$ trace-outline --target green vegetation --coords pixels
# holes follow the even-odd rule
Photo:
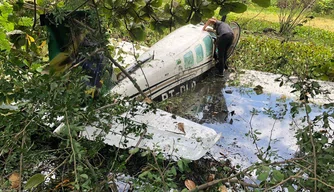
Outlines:
[[[251,19],[239,17],[236,15],[232,15],[227,19],[230,21],[237,21],[242,28],[243,36],[240,37],[246,36],[250,33],[261,36],[263,33],[267,36],[280,39],[282,39],[285,37],[278,34],[279,26],[279,22],[273,22],[256,19]],[[295,29],[294,34],[294,41],[311,42],[316,44],[330,47],[334,45],[334,32],[307,26],[300,26]],[[269,33],[265,34],[264,31],[268,29],[274,29]]]
[[[333,18],[334,16],[334,1],[332,0],[319,0],[321,1],[317,1],[316,5],[314,6],[313,10],[315,13],[323,15],[327,15]]]
[[[307,190],[318,191],[328,191],[333,189],[334,182],[332,172],[334,168],[332,163],[334,154],[333,145],[327,142],[331,129],[328,122],[334,117],[333,104],[327,104],[328,111],[311,120],[307,98],[320,93],[320,88],[316,82],[309,82],[308,79],[315,78],[333,80],[333,32],[324,31],[305,27],[298,27],[286,37],[273,33],[263,34],[264,28],[280,29],[278,24],[263,21],[244,19],[234,19],[242,24],[243,34],[237,51],[231,60],[235,68],[259,69],[279,73],[299,76],[299,81],[293,85],[296,91],[300,91],[306,102],[294,104],[292,112],[304,111],[307,125],[296,134],[301,151],[300,156],[289,160],[273,161],[268,155],[271,149],[259,150],[259,162],[246,169],[231,166],[228,161],[216,162],[205,160],[190,162],[184,159],[174,161],[163,156],[161,151],[138,150],[138,148],[126,150],[104,145],[99,136],[94,143],[79,136],[85,126],[93,125],[107,131],[113,130],[110,121],[114,120],[125,123],[127,127],[123,134],[124,138],[129,133],[144,134],[146,125],[136,126],[118,115],[141,104],[135,100],[113,96],[104,97],[99,92],[109,86],[107,81],[99,80],[96,86],[86,86],[90,83],[89,74],[78,66],[86,61],[94,58],[97,54],[109,59],[101,61],[105,64],[104,73],[109,78],[111,64],[117,65],[110,54],[115,48],[106,44],[110,35],[107,28],[114,37],[154,43],[156,39],[151,37],[147,38],[147,34],[162,34],[186,23],[197,23],[211,17],[216,10],[219,15],[232,12],[241,13],[248,6],[241,1],[201,0],[163,2],[162,0],[134,1],[109,0],[101,1],[88,0],[60,1],[39,0],[36,6],[29,1],[17,1],[0,1],[0,163],[0,191],[26,191],[117,191],[116,182],[120,175],[129,175],[132,189],[143,191],[169,191],[173,189],[180,191],[193,183],[189,179],[196,181],[199,190],[209,188],[214,191],[227,182],[238,189],[245,188],[256,191],[269,190],[280,187],[293,191]],[[47,42],[49,38],[46,28],[38,25],[39,15],[45,12],[53,15],[52,24],[71,26],[71,30],[66,34],[73,38],[70,46],[60,50],[58,58],[49,63]],[[74,10],[85,10],[88,14],[82,22],[76,20],[73,16]],[[247,183],[242,177],[255,173],[259,183]],[[267,8],[271,1],[264,0],[251,1]],[[214,179],[208,170],[213,166],[218,170]],[[313,129],[316,123],[323,123],[323,131]],[[57,134],[52,132],[59,126],[64,128]],[[156,105],[152,104],[146,110],[154,110]],[[251,136],[256,141],[258,132]],[[85,46],[78,46],[82,41],[86,42]],[[97,44],[90,44],[92,39]]]
[[[310,78],[317,79],[334,81],[333,77],[334,73],[333,58],[333,51],[330,47],[309,42],[289,42],[282,44],[282,40],[275,38],[269,37],[265,35],[261,37],[256,35],[244,35],[240,42],[238,50],[232,59],[233,64],[235,68],[259,70],[275,73],[284,74],[288,76],[293,75],[302,71],[307,70]],[[306,65],[307,69],[305,69]]]
[[[306,70],[308,71],[308,77],[315,79],[334,81],[334,51],[332,47],[334,46],[334,32],[328,31],[307,26],[301,26],[296,28],[292,37],[286,42],[286,37],[278,34],[279,23],[275,23],[261,20],[254,19],[250,20],[246,18],[237,18],[234,14],[228,19],[239,22],[243,30],[237,51],[231,60],[233,66],[237,69],[249,69],[258,70],[288,75],[294,75]]]
[[[264,13],[274,14],[279,12],[278,8],[274,6],[264,9],[254,6],[250,6],[250,10],[254,12],[254,17],[243,17],[239,14],[229,14],[228,21],[236,21],[241,25],[242,33],[238,48],[235,54],[231,59],[232,65],[237,69],[247,69],[258,70],[287,75],[295,75],[307,71],[309,78],[334,81],[334,32],[308,26],[298,26],[292,31],[290,36],[283,35],[279,34],[280,25],[278,21],[278,16],[276,22],[257,19],[257,13]]]

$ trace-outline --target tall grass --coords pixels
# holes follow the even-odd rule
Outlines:
[[[334,32],[324,30],[307,26],[300,26],[300,27],[295,28],[293,41],[308,42],[314,43],[314,44],[332,47],[334,47]],[[277,34],[277,33],[279,29],[279,23],[262,20],[245,18],[242,18],[232,14],[228,16],[228,21],[235,21],[239,23],[243,31],[243,35],[245,33],[259,34],[263,34],[263,31],[270,28],[271,29],[275,30],[277,32],[271,33],[271,37],[276,38],[284,38],[278,35]],[[333,23],[334,25],[334,20]]]
[[[309,76],[315,79],[327,80],[334,81],[334,32],[325,31],[308,27],[299,27],[296,31],[295,37],[288,42],[283,43],[284,37],[278,35],[274,32],[264,33],[262,30],[269,27],[278,29],[278,24],[265,21],[253,20],[245,22],[244,18],[238,21],[243,26],[243,30],[239,44],[234,55],[229,61],[232,62],[232,66],[238,69],[250,69],[282,74],[291,75],[302,70],[308,70]]]

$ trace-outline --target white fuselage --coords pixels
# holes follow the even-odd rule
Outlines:
[[[179,94],[195,86],[197,78],[215,65],[212,63],[213,41],[210,33],[203,31],[201,25],[193,25],[189,24],[178,29],[171,33],[155,44],[146,52],[139,57],[137,61],[142,61],[148,58],[151,58],[137,69],[131,73],[132,78],[134,78],[136,82],[146,95],[152,99],[160,101]],[[114,93],[132,97],[139,95],[138,91],[133,84],[127,77],[117,83],[116,86],[111,89],[111,93],[116,94]],[[130,69],[133,65],[129,67]]]

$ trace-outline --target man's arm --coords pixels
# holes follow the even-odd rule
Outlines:
[[[216,23],[216,19],[211,18],[209,19],[208,20],[203,27],[203,29],[201,30],[206,31],[206,27],[209,25],[214,24]]]

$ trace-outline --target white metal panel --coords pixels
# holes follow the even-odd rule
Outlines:
[[[104,134],[104,141],[106,144],[116,146],[122,148],[127,148],[136,146],[139,141],[138,147],[143,149],[158,150],[166,154],[176,157],[180,157],[192,160],[196,160],[204,156],[209,149],[220,139],[221,135],[216,133],[213,129],[207,127],[183,118],[176,116],[172,119],[172,114],[158,109],[155,114],[151,112],[144,114],[141,108],[134,117],[130,117],[132,121],[138,124],[148,124],[146,135],[152,135],[152,139],[143,138],[139,143],[140,137],[130,133],[127,138],[121,136],[121,132],[125,129],[124,125],[113,122],[111,126],[111,132],[107,133],[103,133],[102,130],[91,126],[87,127],[85,131],[83,131],[81,136],[85,137],[90,140],[95,140],[97,134]],[[185,133],[179,129],[179,124],[182,124],[184,128]],[[126,146],[122,144],[125,139],[128,141]],[[126,112],[122,117],[129,116]]]

